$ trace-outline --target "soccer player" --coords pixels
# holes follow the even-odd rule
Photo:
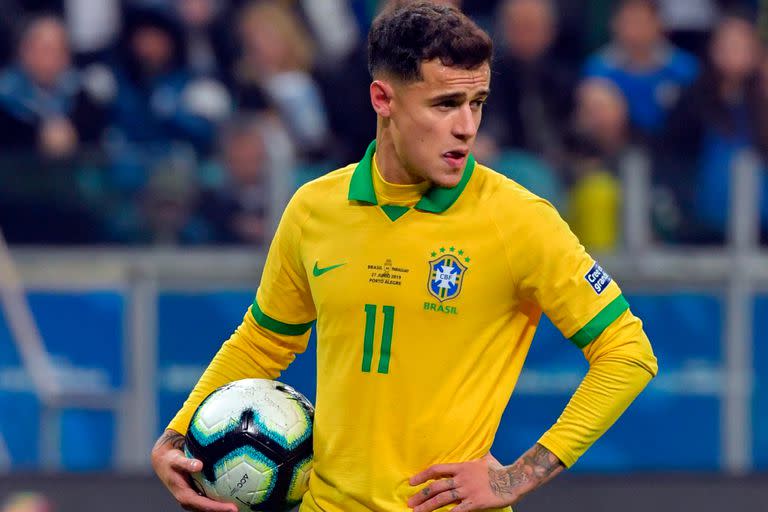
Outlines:
[[[201,461],[185,459],[180,449],[190,416],[206,394],[229,381],[250,377],[276,378],[306,346],[313,322],[317,331],[317,390],[314,432],[314,464],[301,512],[510,510],[509,506],[571,465],[614,422],[658,370],[649,342],[615,281],[585,251],[550,204],[474,160],[471,152],[490,85],[492,44],[487,34],[454,8],[418,3],[381,14],[369,33],[370,98],[378,117],[377,137],[359,162],[335,171],[300,188],[287,207],[270,248],[257,296],[237,331],[225,342],[153,450],[152,460],[159,477],[186,509],[217,511],[236,510],[197,495],[186,482],[187,472],[201,470]],[[522,367],[542,312],[583,352],[591,367],[557,422],[518,460],[504,467],[489,453],[499,422]]]

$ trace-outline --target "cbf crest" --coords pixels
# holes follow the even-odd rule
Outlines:
[[[429,261],[429,270],[428,289],[429,293],[439,301],[442,302],[455,298],[460,294],[468,268],[466,264],[470,262],[470,258],[465,255],[463,250],[458,250],[454,247],[447,248],[443,247],[438,251],[433,252],[432,255],[435,259]]]

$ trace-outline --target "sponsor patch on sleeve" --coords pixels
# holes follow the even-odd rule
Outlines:
[[[596,261],[584,277],[596,293],[599,295],[605,290],[612,281],[611,277]]]

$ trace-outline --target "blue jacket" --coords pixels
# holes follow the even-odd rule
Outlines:
[[[215,135],[215,127],[212,122],[190,111],[185,104],[183,96],[186,88],[193,80],[191,74],[183,70],[177,70],[156,77],[145,83],[138,83],[129,79],[128,74],[125,70],[118,68],[115,72],[117,91],[112,105],[111,114],[112,123],[118,135],[128,143],[150,144],[158,146],[167,146],[173,142],[178,141],[191,143],[197,150],[206,151],[212,143]]]
[[[667,45],[660,46],[657,51],[655,67],[641,71],[629,69],[626,55],[617,45],[609,45],[588,60],[583,74],[588,77],[602,77],[613,81],[623,93],[628,103],[630,121],[634,127],[647,134],[657,133],[661,130],[667,113],[676,103],[682,91],[696,79],[699,73],[699,63],[695,57],[677,48]]]
[[[0,147],[18,150],[29,150],[37,146],[40,125],[47,119],[58,117],[66,117],[72,122],[78,133],[79,141],[88,143],[98,142],[106,122],[104,109],[84,91],[79,73],[73,70],[64,73],[53,88],[45,89],[37,86],[21,68],[13,66],[0,73],[0,131],[3,135],[0,139]]]

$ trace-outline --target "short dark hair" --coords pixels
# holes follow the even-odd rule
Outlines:
[[[493,45],[490,36],[456,8],[425,2],[419,2],[394,9],[386,10],[374,20],[368,39],[368,66],[372,77],[379,73],[384,73],[407,82],[421,80],[421,62],[437,59],[446,66],[474,69],[491,60]]]

